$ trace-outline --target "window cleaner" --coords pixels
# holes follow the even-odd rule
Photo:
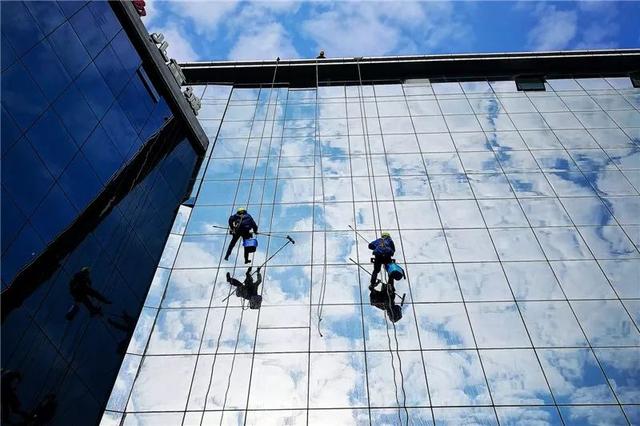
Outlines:
[[[369,243],[363,236],[350,225],[349,228],[353,230],[359,237],[368,242],[368,248],[371,249],[374,256],[371,261],[374,265],[374,269],[371,275],[369,290],[373,290],[380,281],[377,278],[383,264],[388,275],[389,279],[387,284],[391,286],[394,290],[394,282],[405,278],[404,270],[398,265],[393,257],[395,250],[395,245],[389,233],[385,231],[381,232],[381,237]]]
[[[370,301],[371,305],[386,311],[392,321],[395,322],[402,318],[402,314],[401,309],[404,304],[406,293],[400,296],[396,293],[392,282],[390,283],[385,283],[380,280],[376,280],[376,284],[382,284],[381,290],[379,291],[374,288],[370,288]],[[371,275],[364,267],[351,258],[348,259],[368,274]],[[395,301],[396,297],[400,297],[400,305],[398,306]]]
[[[257,245],[257,241],[253,236],[252,232],[258,235],[258,228],[256,223],[252,217],[245,208],[238,208],[236,214],[230,216],[228,221],[230,232],[232,238],[229,244],[224,260],[228,261],[232,251],[238,241],[242,236],[244,249],[244,258],[245,264],[250,263],[249,254],[256,251]],[[247,242],[247,240],[252,240],[254,241]]]
[[[383,264],[388,271],[388,266],[392,261],[392,258],[395,253],[395,245],[388,232],[382,232],[380,238],[373,241],[368,244],[368,248],[372,250],[373,258],[372,260],[374,267],[371,277],[369,289],[372,290],[376,287],[377,283],[376,284],[377,277],[381,270]],[[390,285],[393,285],[392,280],[396,278],[389,276]]]

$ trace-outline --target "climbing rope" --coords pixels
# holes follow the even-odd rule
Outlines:
[[[261,147],[264,140],[264,134],[269,116],[269,111],[271,107],[271,101],[274,90],[277,72],[280,59],[277,58],[272,80],[266,108],[266,113],[258,149],[250,186],[247,197],[247,204],[249,203],[257,169],[258,169],[259,157]],[[242,324],[244,313],[250,306],[245,308],[245,298],[241,299],[241,312],[231,365],[226,386],[224,399],[222,407],[225,408],[230,387],[231,379],[233,373]],[[261,265],[258,269],[264,267],[269,260],[275,256],[278,252],[291,243],[295,244],[295,241],[286,235],[287,242]],[[261,192],[260,207],[259,213],[261,215],[264,196],[264,184]],[[220,418],[220,426],[223,425],[224,411]],[[270,137],[269,148],[273,137]],[[264,281],[261,290],[261,294],[264,287]],[[277,109],[274,106],[274,115]],[[251,275],[258,272],[256,269]],[[259,98],[257,102],[259,105]],[[255,122],[255,114],[254,119]]]
[[[327,220],[325,199],[324,180],[323,159],[322,144],[320,138],[318,125],[319,119],[319,105],[318,100],[319,80],[318,75],[319,73],[317,57],[315,63],[316,99],[315,106],[315,137],[314,141],[317,143],[320,160],[321,200],[323,215],[323,262],[322,277],[320,285],[318,302],[316,314],[318,319],[317,324],[317,329],[320,337],[324,337],[321,331],[321,326],[325,297],[326,294],[327,280]],[[315,166],[315,158],[314,160],[314,168]],[[315,151],[315,143],[314,148]]]
[[[381,218],[375,180],[374,166],[366,113],[361,69],[360,64],[360,58],[356,58],[356,62],[358,74],[359,84],[358,88],[359,92],[359,102],[365,138],[365,157],[367,165],[367,176],[372,197],[372,206],[374,230],[377,236],[382,229]],[[400,355],[397,336],[397,330],[394,322],[390,321],[393,328],[395,344],[396,344],[395,353],[398,359],[398,367],[401,383],[402,399],[403,401],[401,406],[398,396],[398,387],[396,379],[396,371],[394,359],[394,354],[389,333],[388,316],[385,309],[385,322],[388,340],[388,347],[391,358],[392,369],[394,377],[394,384],[396,401],[398,406],[398,417],[402,425],[402,417],[400,408],[403,408],[406,415],[406,424],[409,425],[409,414],[406,405],[406,393],[404,385],[404,376],[402,368],[402,361]],[[387,289],[388,302],[390,305],[394,302],[389,296],[390,287],[386,285]],[[378,223],[380,231],[376,225],[376,212],[377,210]],[[386,275],[386,270],[380,272]]]
[[[205,397],[203,404],[203,411],[200,417],[200,426],[202,426],[202,424],[211,386],[213,379],[213,375],[216,363],[220,345],[220,343],[229,305],[229,299],[232,293],[233,287],[229,286],[228,296],[222,301],[226,301],[222,318],[220,331],[217,339],[215,351],[208,382]],[[233,203],[235,204],[238,198],[238,194],[240,186],[240,179],[238,179],[238,186],[237,186],[234,194]],[[225,250],[225,246],[223,244],[218,265],[218,271],[220,271],[222,262],[223,254]],[[217,280],[216,282],[209,301],[209,307],[211,307],[217,286]],[[242,166],[243,168],[246,158],[249,147],[248,142],[245,148]],[[208,169],[213,153],[213,148],[209,155],[206,166]],[[202,345],[204,338],[204,333],[200,340],[200,344],[198,350],[199,354],[201,351]],[[211,309],[209,309],[205,316],[205,323],[207,323]],[[191,397],[192,387],[190,387],[187,400]],[[192,376],[192,380],[195,377],[196,367]],[[197,361],[197,366],[200,361],[200,354]],[[235,274],[235,263],[232,270]],[[229,100],[227,103],[227,109],[229,105]],[[225,244],[227,237],[225,234]],[[229,229],[226,227],[222,229]]]

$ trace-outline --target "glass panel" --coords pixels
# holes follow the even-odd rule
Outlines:
[[[261,374],[252,377],[250,393],[254,397],[249,399],[249,408],[294,408],[306,406],[308,354],[255,354],[253,369]]]
[[[423,349],[467,348],[474,348],[474,341],[465,310],[464,306],[458,302],[451,304],[416,305],[415,308],[420,330],[420,337]]]
[[[481,350],[480,355],[485,369],[490,390],[495,404],[504,405],[547,405],[553,402],[552,397],[541,369],[533,350],[527,349],[512,349],[510,350]]]
[[[483,348],[530,347],[531,345],[517,307],[514,303],[499,302],[483,303],[468,304],[467,308],[476,339],[477,339],[478,347]]]
[[[640,293],[636,284],[640,266],[639,173],[637,149],[637,96],[627,89],[619,92],[606,80],[552,80],[546,84],[547,92],[518,92],[514,81],[422,82],[335,86],[307,89],[231,88],[199,87],[206,105],[199,117],[213,144],[199,172],[192,213],[180,209],[128,351],[141,362],[114,391],[112,410],[124,410],[124,423],[173,421],[173,413],[183,424],[493,424],[614,424],[623,420],[620,402],[631,419],[639,402],[634,388],[640,339]],[[243,250],[238,242],[229,261],[223,260],[229,243],[228,218],[240,206],[248,209],[259,226],[258,247],[245,266],[261,266],[260,309],[253,309],[225,276],[245,281]],[[387,309],[382,287],[369,288],[373,266],[368,242],[389,231],[395,243],[394,258],[405,274],[394,281],[393,305]],[[108,90],[123,88],[108,53],[100,53],[97,70],[109,76]],[[130,123],[125,107],[113,111],[110,123]],[[377,276],[383,282],[391,279],[385,267]],[[111,139],[117,125],[104,132]],[[288,234],[296,241],[284,247]],[[42,167],[56,168],[47,158]],[[4,106],[8,119],[17,118]]]
[[[557,403],[561,404],[574,403],[588,404],[599,403],[614,403],[615,399],[595,358],[590,349],[542,349],[538,351],[542,365]]]
[[[359,372],[363,370],[365,365],[363,353],[327,353],[323,354],[311,354],[310,364],[309,391],[309,408],[328,408],[361,407],[367,405],[366,383],[365,378]]]
[[[196,361],[196,356],[165,356],[153,357],[147,356],[143,360],[127,406],[127,411],[160,411],[171,410],[176,411],[183,410],[186,405],[189,388]],[[171,392],[164,391],[171,388]]]
[[[558,301],[554,302],[521,302],[519,306],[526,324],[534,346],[548,347],[569,346],[587,346],[586,340],[575,319],[568,303],[564,301]]]
[[[491,403],[486,383],[477,352],[473,351],[430,351],[424,353],[427,372],[429,378],[430,392],[432,404],[442,406],[455,406],[486,405]]]

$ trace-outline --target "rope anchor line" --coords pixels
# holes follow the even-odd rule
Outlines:
[[[403,424],[401,410],[402,408],[406,416],[406,425],[409,426],[409,413],[406,406],[406,395],[404,383],[404,376],[402,366],[402,360],[400,356],[399,346],[395,322],[387,320],[388,316],[385,309],[385,323],[393,373],[396,402],[398,406],[398,414],[399,424]],[[356,62],[358,75],[359,84],[358,88],[359,94],[359,104],[361,111],[361,116],[365,137],[365,157],[367,160],[367,176],[372,197],[371,201],[374,221],[374,229],[378,235],[378,230],[376,226],[376,208],[377,210],[378,224],[381,229],[382,225],[380,218],[379,203],[377,195],[376,184],[373,171],[374,165],[371,158],[372,154],[371,144],[368,129],[368,124],[365,118],[365,108],[362,75],[360,63],[361,58],[356,58]],[[396,371],[390,334],[389,333],[389,322],[391,322],[396,347],[395,350],[398,361],[401,388],[403,401],[401,406],[398,396],[398,387],[396,379]],[[362,240],[367,240],[356,231],[353,227],[349,226]],[[387,285],[388,299],[391,299],[390,291]],[[386,272],[383,271],[383,277]],[[364,269],[361,265],[357,265]]]
[[[235,362],[245,308],[243,299],[242,304],[242,308],[236,338],[230,370],[227,379],[227,384],[224,399],[222,406],[223,410],[226,406],[231,382],[231,378],[234,370]],[[216,349],[216,356],[213,363],[205,398],[205,406],[208,399],[213,378],[213,371],[222,334],[222,330],[224,329],[224,319],[226,316],[226,310],[228,306],[228,301],[225,310],[225,314],[221,327]],[[280,58],[277,57],[270,90],[267,102],[267,115],[269,110],[274,89]],[[285,237],[288,241],[279,249],[258,268],[256,269],[261,269],[272,258],[286,246],[289,244],[295,244],[295,241],[288,235]],[[266,126],[266,120],[263,126],[262,133],[260,140],[260,149],[262,146],[262,142],[264,139],[264,133]],[[249,195],[253,187],[253,183],[255,179],[255,172],[257,166],[254,170],[253,177],[249,191]],[[228,296],[223,300],[227,300],[233,294],[232,287],[230,287]],[[221,415],[219,425],[222,426],[224,418],[224,411],[222,417]],[[202,426],[204,418],[204,412],[200,419],[200,426]],[[212,226],[216,228],[228,229],[229,228],[213,225]],[[262,292],[265,284],[262,285],[261,294]],[[253,370],[253,360],[251,368]],[[256,157],[256,165],[258,160]]]

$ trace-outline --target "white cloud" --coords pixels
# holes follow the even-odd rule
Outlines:
[[[226,16],[235,11],[239,3],[237,0],[231,1],[215,1],[211,2],[199,1],[176,1],[171,3],[172,11],[177,15],[184,18],[191,19],[195,27],[195,31],[199,33],[208,34],[215,33],[218,29],[217,27]]]
[[[237,60],[252,59],[275,59],[276,57],[287,58],[293,58],[300,57],[292,43],[288,33],[282,25],[273,21],[272,23],[256,27],[241,34],[229,52],[229,59]]]
[[[141,18],[143,22],[148,28],[153,25],[154,21],[155,21],[160,17],[162,13],[159,7],[159,2],[156,0],[145,0],[145,7],[146,15]]]
[[[322,13],[318,16],[304,22],[303,27],[315,42],[319,49],[324,49],[328,55],[334,57],[354,55],[380,55],[391,51],[398,45],[402,35],[400,29],[396,26],[389,25],[382,21],[379,16],[369,12],[359,12],[357,7],[341,7],[342,10],[333,10]]]
[[[468,29],[464,27],[454,13],[454,6],[449,3],[437,2],[343,2],[333,5],[319,4],[315,15],[303,22],[302,29],[316,44],[318,49],[324,49],[330,57],[360,55],[382,55],[392,53],[405,54],[434,49],[442,46],[444,41],[456,43],[462,40],[468,33]]]
[[[620,28],[615,20],[618,13],[616,6],[611,2],[593,1],[577,2],[574,9],[568,10],[559,10],[556,6],[539,3],[532,9],[532,14],[539,20],[529,32],[528,37],[529,46],[534,50],[588,49],[609,48],[616,47],[615,37],[618,33]]]
[[[582,39],[583,40],[576,45],[576,49],[594,49],[615,48],[617,44],[612,38],[618,30],[618,26],[611,22],[603,23],[595,22],[588,26],[587,26],[583,33]]]
[[[576,36],[578,29],[578,17],[576,11],[560,11],[554,6],[547,6],[543,5],[536,8],[536,15],[539,19],[536,25],[530,31],[528,35],[529,44],[535,50],[559,50],[567,48],[571,42]]]
[[[174,58],[179,62],[186,62],[201,59],[199,54],[194,50],[191,43],[188,38],[186,38],[176,25],[171,25],[161,28],[160,26],[149,30],[152,32],[159,32],[165,35],[165,39],[169,45],[167,49],[170,58]]]

